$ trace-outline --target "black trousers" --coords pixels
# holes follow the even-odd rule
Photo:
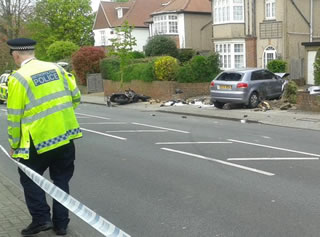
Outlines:
[[[22,163],[41,175],[49,168],[50,178],[52,179],[54,184],[69,194],[69,183],[74,171],[75,149],[73,141],[70,141],[70,143],[39,155],[31,141],[30,152],[30,156],[28,160],[20,159],[21,164]],[[50,206],[47,204],[45,192],[30,179],[22,170],[18,169],[20,176],[21,185],[23,186],[26,203],[32,217],[32,221],[40,224],[46,222],[51,221]],[[55,227],[62,228],[66,228],[70,220],[68,210],[58,202],[53,199],[52,212],[52,221]]]

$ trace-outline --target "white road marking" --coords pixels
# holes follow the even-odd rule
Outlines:
[[[132,122],[132,124],[137,125],[149,127],[155,128],[162,129],[166,130],[171,131],[182,133],[189,133],[191,132],[179,130],[168,128],[155,126],[151,125],[138,123],[134,122]]]
[[[102,117],[88,114],[80,113],[75,113],[78,115],[88,116],[89,117],[103,119],[108,120],[111,118]]]
[[[91,123],[89,122],[85,122],[83,123],[79,123],[82,124],[92,124],[93,125],[98,124],[102,125],[100,124],[111,125],[119,125],[128,124],[125,122],[99,122],[93,123],[95,122]]]
[[[229,166],[235,167],[241,169],[261,174],[268,176],[274,176],[275,174],[268,172],[252,168],[228,162],[212,158],[207,157],[200,155],[195,154],[182,151],[166,148],[162,148],[160,149],[168,151],[185,155],[194,157],[205,160],[211,161]]]
[[[154,144],[167,145],[178,145],[183,144],[181,145],[186,144],[232,144],[232,142],[159,142]]]
[[[5,109],[1,109],[2,111],[7,112],[7,110]]]
[[[272,139],[270,137],[266,136],[262,136],[262,138],[268,139]]]
[[[320,155],[319,154],[315,154],[311,153],[303,152],[295,150],[288,149],[277,147],[265,145],[254,143],[253,143],[242,141],[230,139],[227,140],[229,141],[239,143],[240,143],[256,146],[268,148],[278,150],[286,151],[300,154],[312,156],[320,157]]]
[[[319,158],[311,157],[282,157],[280,158],[229,158],[226,160],[235,161],[263,161],[267,160],[274,161],[272,160],[278,161],[295,160],[319,160]]]
[[[82,128],[80,129],[82,130],[93,133],[105,136],[110,137],[121,140],[127,140],[127,138],[120,137],[109,134],[104,133],[88,129]]]
[[[114,131],[105,131],[108,133],[138,133],[151,132],[149,133],[156,132],[167,132],[167,130],[116,130]]]

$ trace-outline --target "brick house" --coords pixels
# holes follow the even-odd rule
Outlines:
[[[219,52],[222,66],[223,69],[247,67],[265,67],[269,61],[280,58],[288,62],[288,69],[292,79],[297,79],[306,78],[307,84],[313,84],[311,79],[309,79],[314,52],[319,47],[320,35],[320,15],[315,13],[320,13],[320,0],[306,0],[302,1],[290,0],[211,0],[212,7],[213,29],[213,42],[215,51]],[[309,48],[311,53],[307,52]]]

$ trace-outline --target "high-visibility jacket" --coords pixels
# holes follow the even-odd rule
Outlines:
[[[55,64],[41,61],[34,59],[23,66],[9,77],[8,86],[7,112],[8,116],[8,129],[9,143],[14,150],[13,158],[29,159],[30,137],[33,142],[38,154],[51,150],[66,144],[71,140],[83,136],[76,118],[74,110],[80,103],[80,92],[72,75],[68,73],[62,68]]]

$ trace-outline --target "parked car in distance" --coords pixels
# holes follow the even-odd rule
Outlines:
[[[6,100],[7,98],[8,78],[10,75],[10,73],[5,73],[0,76],[0,104],[3,104]]]
[[[211,100],[216,108],[222,108],[226,103],[239,104],[243,104],[251,108],[255,108],[259,104],[261,100],[268,99],[273,99],[280,98],[284,92],[284,88],[287,82],[284,78],[290,74],[284,73],[275,74],[265,69],[253,68],[246,68],[248,69],[228,70],[221,73],[211,82],[210,88]]]

